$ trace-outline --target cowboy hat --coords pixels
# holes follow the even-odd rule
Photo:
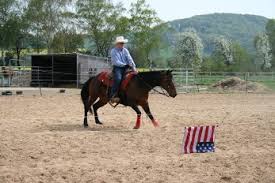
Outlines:
[[[117,38],[116,36],[116,39],[114,43],[116,44],[119,43],[127,43],[128,41],[128,39],[126,39],[122,36],[118,36]]]

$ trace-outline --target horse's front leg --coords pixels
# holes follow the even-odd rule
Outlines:
[[[139,106],[131,106],[133,110],[137,113],[137,118],[136,123],[134,129],[139,129],[141,125],[141,112],[138,107]]]
[[[143,109],[146,113],[152,122],[155,127],[159,127],[159,123],[156,121],[151,113],[148,102],[144,103],[143,105],[141,105]]]

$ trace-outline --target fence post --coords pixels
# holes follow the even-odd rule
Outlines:
[[[186,71],[185,82],[186,88],[186,92],[188,92],[188,73],[189,75],[188,70],[187,68]]]
[[[41,86],[40,81],[40,70],[38,65],[38,78],[39,86],[40,96],[42,96]]]
[[[245,74],[245,90],[246,94],[248,91],[246,90],[248,90],[247,86],[247,82],[249,75],[249,73],[247,71]]]
[[[51,58],[52,62],[52,74],[51,72],[52,78],[52,87],[54,87],[54,57],[52,54]]]
[[[77,61],[76,60],[77,67],[76,71],[77,69],[77,88],[79,88],[79,80],[81,72],[79,66],[79,57],[77,53],[77,59],[76,57]]]
[[[11,87],[11,73],[12,75],[11,71],[11,67],[9,65],[8,76],[9,76],[8,79],[8,86]]]

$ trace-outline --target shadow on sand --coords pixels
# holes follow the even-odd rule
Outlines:
[[[43,131],[62,132],[73,132],[77,131],[82,132],[86,131],[89,132],[115,132],[113,133],[120,132],[132,132],[137,130],[135,130],[126,128],[123,126],[119,126],[117,127],[113,126],[95,125],[91,125],[87,128],[84,128],[83,125],[77,124],[53,124],[49,125],[44,125],[40,127],[38,128],[40,129],[35,130],[36,132],[39,131]]]

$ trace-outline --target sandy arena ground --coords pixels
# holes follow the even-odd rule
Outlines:
[[[120,107],[113,109],[109,106],[102,108],[99,114],[105,126],[96,126],[92,116],[88,116],[90,128],[86,129],[82,128],[82,119],[83,109],[79,94],[55,94],[41,97],[29,95],[23,96],[0,97],[0,183],[13,182],[24,182],[28,183],[37,182],[98,182],[102,183],[107,182],[159,182],[195,182],[229,182],[252,183],[257,182],[270,183],[275,182],[275,94],[191,94],[179,95],[176,99],[168,98],[158,95],[151,95],[150,100],[152,112],[161,124],[160,128],[155,129],[144,114],[141,130],[133,130],[136,115],[130,108]],[[219,124],[216,136],[216,147],[216,153],[183,155],[180,154],[184,126],[206,124]]]

